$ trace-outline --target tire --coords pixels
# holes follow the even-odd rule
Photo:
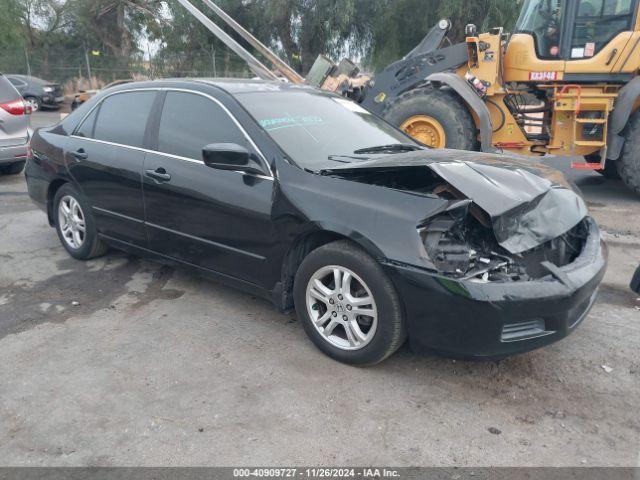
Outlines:
[[[23,99],[32,107],[32,111],[35,112],[42,109],[42,104],[41,100],[37,97],[32,96],[28,96]]]
[[[617,161],[620,175],[623,181],[631,190],[640,196],[640,110],[633,115],[626,128],[625,137],[625,142],[621,158]]]
[[[55,193],[53,208],[53,216],[56,230],[59,238],[63,246],[72,257],[81,260],[86,260],[103,255],[107,251],[108,247],[102,242],[98,236],[96,225],[88,202],[78,190],[69,184],[65,184]],[[79,204],[82,219],[84,220],[84,235],[82,235],[82,242],[78,245],[74,247],[66,237],[61,224],[60,205],[63,201],[67,202],[70,198]]]
[[[0,167],[0,174],[5,175],[15,175],[20,173],[23,171],[26,161],[20,161],[8,165],[4,165]]]
[[[608,160],[605,164],[605,170],[596,170],[596,172],[609,179],[616,180],[621,178],[618,170],[618,166],[619,162],[611,160]],[[585,156],[585,161],[588,163],[600,163],[601,159],[600,155],[596,153],[589,155]]]
[[[438,89],[431,87],[425,87],[408,91],[401,95],[383,112],[383,116],[386,120],[399,128],[413,117],[417,117],[426,115],[436,120],[444,131],[445,135],[445,148],[478,151],[480,146],[477,137],[478,133],[472,116],[468,108],[455,93],[447,89]],[[428,142],[423,142],[430,146]]]
[[[377,364],[393,354],[402,344],[406,338],[404,315],[398,295],[391,281],[380,266],[372,257],[349,241],[341,240],[323,246],[311,252],[303,261],[296,274],[294,284],[294,300],[298,317],[309,337],[320,350],[333,359],[348,364],[363,366]],[[334,288],[334,305],[329,305],[330,300],[315,300],[314,295],[310,294],[314,279],[328,270],[327,278],[332,279],[334,266],[350,273],[352,278],[349,290],[339,290]],[[358,345],[350,345],[345,325],[351,325],[353,321],[358,322],[358,332],[369,337]],[[322,329],[325,333],[321,333],[320,328],[315,325],[312,316],[328,318]],[[357,308],[375,313],[375,317],[356,313]],[[331,321],[335,326],[331,335],[325,335],[331,327]],[[365,297],[370,296],[372,303],[363,303]],[[338,315],[330,313],[334,308]],[[339,292],[345,293],[344,298]],[[343,345],[336,345],[337,341]]]
[[[79,107],[80,103],[76,100],[74,100],[71,104],[70,109],[71,107],[71,111],[74,111]]]

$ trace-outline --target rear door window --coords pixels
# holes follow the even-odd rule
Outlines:
[[[12,77],[8,77],[9,81],[15,86],[17,87],[20,86],[25,86],[26,84],[27,83],[19,79]]]
[[[100,106],[94,129],[93,138],[104,141],[136,147],[143,147],[146,127],[156,94],[156,91],[140,91],[115,94],[106,98]]]
[[[95,107],[92,111],[85,119],[75,133],[76,136],[87,138],[93,138],[94,134],[94,130],[95,122],[97,115],[98,110],[99,112],[99,107]]]
[[[20,94],[12,85],[6,77],[0,75],[0,103],[4,103],[12,101],[20,98]]]
[[[187,158],[201,160],[203,147],[213,143],[230,143],[245,144],[246,140],[244,136],[227,113],[217,104],[208,98],[200,95],[181,92],[168,92],[163,107],[158,136],[158,151]]]

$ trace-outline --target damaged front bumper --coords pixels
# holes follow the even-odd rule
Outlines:
[[[393,280],[404,304],[411,345],[415,350],[426,350],[453,357],[494,359],[532,350],[562,339],[572,332],[587,315],[595,300],[598,287],[605,273],[607,258],[607,250],[595,222],[588,217],[589,233],[581,254],[571,263],[563,267],[551,268],[549,274],[539,279],[516,282],[482,282],[445,277],[419,268],[388,261],[383,264]]]

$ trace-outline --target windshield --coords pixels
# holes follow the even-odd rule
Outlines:
[[[334,167],[339,164],[365,160],[377,154],[395,153],[394,149],[387,147],[402,144],[410,149],[417,144],[409,137],[353,102],[337,96],[309,89],[274,92],[238,93],[236,97],[288,156],[300,167],[316,171]],[[377,146],[388,146],[380,152],[369,149]]]
[[[558,58],[560,54],[560,40],[561,22],[565,7],[565,0],[526,0],[523,7],[515,29],[516,33],[529,33],[534,37],[536,48],[538,58],[549,59]]]

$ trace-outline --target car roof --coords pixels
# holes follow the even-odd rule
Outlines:
[[[112,87],[108,90],[113,92],[121,90],[136,88],[147,88],[152,87],[161,88],[164,86],[170,87],[178,85],[183,87],[208,85],[216,87],[232,95],[244,93],[265,92],[274,92],[298,90],[314,91],[316,88],[306,85],[297,85],[275,80],[271,81],[255,79],[223,78],[167,78],[162,79],[129,83]]]
[[[46,80],[37,77],[20,74],[6,74],[6,76],[7,76],[20,79],[26,82],[38,83],[43,84],[48,84],[53,83]]]

